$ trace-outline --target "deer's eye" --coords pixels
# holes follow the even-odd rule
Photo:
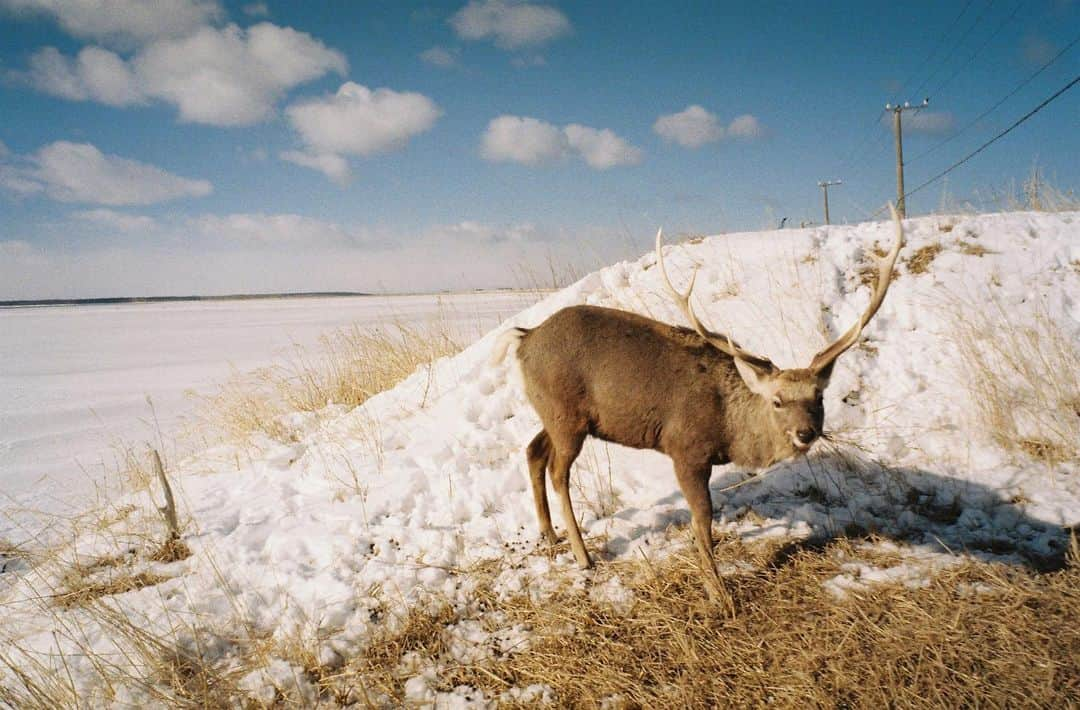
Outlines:
[[[784,405],[780,397],[774,397],[772,401],[773,406],[775,409],[779,409]]]

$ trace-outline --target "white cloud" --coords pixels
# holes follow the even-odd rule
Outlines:
[[[0,160],[10,154],[10,151],[4,142],[0,140]]]
[[[185,36],[203,25],[222,19],[224,11],[216,0],[0,0],[0,7],[18,14],[42,14],[52,17],[64,31],[75,37],[126,47],[134,46],[160,38]]]
[[[1025,63],[1033,67],[1039,67],[1048,62],[1057,54],[1058,48],[1046,38],[1039,34],[1029,32],[1023,37],[1021,45],[1021,55]]]
[[[442,68],[451,68],[458,65],[458,56],[459,52],[455,50],[450,50],[440,46],[433,46],[420,54],[419,57],[426,63]]]
[[[502,226],[471,220],[464,220],[455,224],[432,226],[420,238],[419,243],[430,243],[434,248],[451,244],[457,245],[498,244],[509,242],[521,243],[536,239],[538,232],[536,225],[529,223],[514,224]]]
[[[41,183],[27,176],[25,170],[11,165],[0,165],[0,188],[19,196],[27,196],[42,192],[45,188]]]
[[[263,22],[244,30],[233,24],[221,29],[205,26],[185,38],[156,40],[137,51],[129,61],[98,47],[86,47],[73,59],[48,46],[31,56],[29,71],[15,73],[15,77],[46,93],[73,100],[92,100],[119,106],[159,99],[177,106],[181,120],[223,126],[252,124],[270,116],[277,101],[290,89],[332,71],[344,74],[348,65],[343,55],[305,33]]]
[[[739,116],[732,120],[727,129],[727,134],[732,137],[748,139],[754,139],[764,136],[764,128],[760,123],[757,118],[749,114],[745,114]]]
[[[53,47],[45,47],[34,53],[30,59],[28,72],[16,75],[42,92],[72,100],[92,100],[115,106],[125,106],[144,102],[145,98],[131,69],[125,61],[113,52],[96,47],[86,47],[74,58],[66,57]]]
[[[205,26],[191,36],[180,39],[155,42],[138,53],[132,61],[147,94],[173,103],[179,108],[181,120],[216,125],[246,125],[265,119],[271,112],[275,103],[290,88],[333,71],[344,74],[348,66],[344,56],[305,33],[267,23],[261,23],[244,30],[233,24],[219,30]]]
[[[534,288],[573,273],[587,273],[598,266],[635,255],[637,247],[629,246],[619,229],[581,225],[548,226],[510,223],[503,225],[465,217],[406,231],[386,227],[342,224],[299,215],[252,213],[163,218],[155,239],[83,239],[80,246],[36,247],[32,242],[0,243],[0,298],[93,297],[121,293],[127,295],[202,294],[342,290],[379,292],[504,287]],[[545,264],[544,275],[530,270],[527,264]],[[86,225],[87,230],[101,231],[96,226]],[[557,274],[548,275],[548,264]]]
[[[940,134],[947,133],[953,129],[955,122],[955,116],[950,112],[934,112],[922,109],[915,111],[904,111],[902,117],[902,126],[905,133],[910,132],[929,134]],[[894,119],[891,110],[882,114],[880,124],[884,128],[892,132]]]
[[[765,130],[757,118],[749,114],[745,114],[735,117],[726,128],[722,126],[717,116],[699,105],[694,104],[677,113],[661,115],[653,125],[653,130],[664,139],[688,148],[697,148],[709,143],[718,141],[725,137],[751,140],[765,135]]]
[[[485,159],[495,162],[514,162],[530,165],[537,165],[561,158],[566,154],[567,148],[565,137],[557,126],[534,118],[504,115],[491,120],[482,138],[481,154]]]
[[[547,65],[547,60],[543,55],[535,54],[523,55],[515,56],[511,61],[512,65],[519,68],[527,68],[543,66]]]
[[[29,243],[23,240],[8,240],[6,241],[0,241],[0,255],[6,260],[20,260],[34,257],[38,251]]]
[[[905,130],[930,134],[938,134],[947,133],[952,130],[955,122],[954,115],[950,112],[932,112],[925,110],[908,114],[902,117],[902,125]],[[892,117],[888,116],[888,126],[892,126]]]
[[[104,208],[94,209],[74,212],[73,216],[82,221],[91,223],[118,232],[133,234],[144,234],[158,230],[159,225],[154,218],[144,215],[135,215]]]
[[[664,139],[689,148],[696,148],[711,142],[719,141],[723,136],[724,130],[716,116],[699,105],[690,105],[681,112],[659,116],[653,126],[653,130]]]
[[[45,193],[53,199],[62,202],[78,202],[107,205],[145,205],[188,197],[201,197],[211,193],[212,185],[208,181],[183,178],[151,165],[113,155],[105,154],[91,144],[57,141],[42,148],[35,154],[27,156],[22,166],[0,166],[0,185],[19,194]]]
[[[237,213],[223,216],[205,215],[192,219],[189,224],[200,234],[215,241],[254,246],[312,246],[341,245],[355,242],[357,237],[335,223],[294,214]]]
[[[624,140],[609,129],[597,129],[570,123],[562,130],[571,149],[579,153],[589,166],[598,170],[605,170],[617,166],[638,164],[642,158],[642,151]]]
[[[511,0],[469,0],[471,1],[451,17],[449,22],[459,37],[468,40],[479,40],[490,39],[499,47],[512,50],[546,43],[570,33],[572,29],[571,23],[561,11],[551,6]]]
[[[344,184],[349,178],[351,173],[347,160],[342,156],[331,153],[310,153],[294,150],[280,152],[279,157],[283,160],[324,173],[330,179],[340,184]]]
[[[578,155],[592,168],[602,170],[621,165],[630,165],[640,162],[643,152],[608,129],[597,129],[572,123],[562,128],[536,118],[502,115],[490,121],[481,141],[481,155],[491,162],[515,162],[533,166],[555,161],[571,155]]]
[[[342,156],[366,156],[402,148],[412,137],[429,130],[441,114],[439,107],[428,97],[414,92],[399,92],[386,88],[372,90],[352,82],[345,82],[334,95],[300,101],[287,107],[286,115],[306,147],[306,151],[289,151],[281,156],[286,160],[322,171],[332,178],[340,180],[347,177],[347,167]]]
[[[267,4],[264,2],[254,2],[246,4],[242,7],[242,11],[247,15],[251,17],[268,17],[270,14]]]

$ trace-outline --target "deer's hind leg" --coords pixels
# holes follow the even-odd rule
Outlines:
[[[552,546],[558,541],[552,523],[546,489],[546,471],[550,465],[553,453],[551,440],[546,431],[542,429],[533,439],[526,449],[530,478],[537,517],[541,534]]]
[[[585,547],[572,506],[570,495],[569,477],[572,464],[580,452],[586,436],[585,432],[563,434],[552,438],[553,452],[551,470],[552,484],[560,498],[564,521],[572,549],[579,566],[586,569],[592,567],[592,561]]]

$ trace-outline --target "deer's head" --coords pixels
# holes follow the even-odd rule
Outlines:
[[[889,205],[896,228],[896,241],[891,251],[880,260],[876,284],[867,308],[857,322],[839,338],[814,356],[807,368],[779,369],[767,358],[749,352],[741,348],[727,335],[718,334],[707,329],[694,313],[690,301],[696,275],[696,270],[685,293],[678,292],[670,282],[663,259],[662,230],[658,232],[656,241],[658,262],[664,282],[695,331],[714,347],[731,356],[740,377],[748,389],[761,400],[758,404],[767,411],[773,431],[784,435],[795,451],[805,452],[822,433],[824,417],[823,392],[828,385],[836,359],[857,342],[862,330],[879,309],[890,284],[894,265],[903,244],[902,224],[894,207]]]

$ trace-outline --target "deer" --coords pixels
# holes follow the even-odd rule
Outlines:
[[[709,485],[713,465],[731,464],[757,470],[808,452],[822,434],[825,414],[823,400],[837,358],[855,344],[884,301],[904,238],[902,221],[890,203],[897,238],[890,252],[879,260],[876,283],[864,313],[846,332],[816,354],[806,368],[780,369],[767,358],[748,352],[727,335],[710,331],[695,314],[690,300],[698,270],[693,270],[686,292],[679,292],[670,281],[664,261],[662,227],[656,236],[656,259],[664,284],[691,327],[674,326],[624,310],[587,305],[564,307],[533,328],[512,328],[499,337],[490,362],[498,364],[513,344],[525,391],[543,426],[526,447],[526,458],[540,534],[552,546],[558,539],[552,524],[545,479],[548,474],[560,502],[569,542],[579,567],[588,569],[593,563],[583,541],[571,502],[569,482],[572,465],[588,436],[634,448],[655,450],[671,458],[677,482],[690,509],[692,531],[700,565],[715,587],[720,588],[714,560],[712,534],[713,507]]]

